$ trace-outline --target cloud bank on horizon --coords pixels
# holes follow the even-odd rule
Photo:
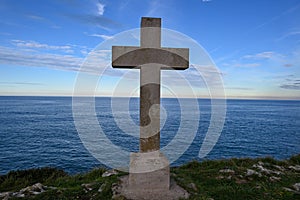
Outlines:
[[[139,2],[130,0],[126,1],[117,0],[113,1],[96,0],[80,1],[53,1],[47,0],[42,3],[32,0],[26,2],[13,0],[2,2],[0,6],[1,16],[0,25],[0,95],[71,95],[76,77],[81,65],[85,61],[87,56],[97,45],[106,40],[114,41],[114,36],[118,33],[139,27],[141,16],[162,17],[163,28],[168,28],[182,33],[192,38],[206,50],[218,68],[218,74],[222,76],[227,97],[232,98],[300,99],[300,27],[299,23],[300,15],[300,4],[297,0],[268,2],[254,1],[235,2],[223,1],[193,1],[189,2],[171,1],[147,1]],[[110,69],[103,80],[103,92],[96,94],[105,96],[110,95],[111,85],[125,72]],[[108,48],[96,54],[100,57],[95,63],[90,63],[89,73],[93,73],[100,66],[110,66],[110,53]],[[186,71],[186,75],[191,81],[195,80],[194,89],[199,91],[199,97],[208,97],[206,93],[200,91],[204,83],[197,83],[197,75],[192,68]],[[203,64],[202,69],[205,77],[213,81],[213,74],[210,67]],[[185,43],[178,38],[173,38],[169,35],[175,46],[178,41],[178,47],[184,47]],[[163,77],[170,82],[177,77],[163,72]],[[183,93],[182,97],[190,96]],[[127,45],[137,45],[133,42]],[[192,64],[201,66],[198,62]],[[135,80],[134,84],[139,82]]]

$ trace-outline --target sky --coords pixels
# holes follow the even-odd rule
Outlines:
[[[32,96],[72,96],[80,68],[88,56],[103,43],[119,45],[114,43],[116,36],[125,31],[139,28],[141,17],[157,17],[162,18],[162,27],[179,32],[198,43],[211,60],[222,79],[226,98],[261,99],[300,99],[300,0],[247,0],[243,1],[235,0],[191,0],[187,1],[179,0],[88,0],[0,0],[0,95]],[[114,89],[111,85],[119,84],[121,73],[115,68],[102,77],[102,84],[97,86],[96,96],[111,96]],[[135,91],[138,91],[138,75],[134,78],[123,81],[121,89],[117,90],[114,95],[129,95],[117,92],[126,90],[128,85],[135,85]],[[189,97],[187,90],[180,87],[174,76],[163,75],[168,81],[176,83],[177,90],[176,94],[182,97]],[[205,98],[209,97],[209,92],[203,89],[203,83],[196,83],[191,85],[197,96]],[[181,72],[186,78],[195,80],[193,68]],[[204,74],[211,74],[206,79],[213,80],[214,76],[208,66],[202,68]],[[98,60],[110,66],[110,58],[106,53],[105,58]],[[162,89],[162,96],[172,96],[167,89]],[[191,64],[200,65],[204,63],[191,61]],[[187,43],[181,42],[180,47],[186,47]],[[176,43],[171,37],[171,45]]]

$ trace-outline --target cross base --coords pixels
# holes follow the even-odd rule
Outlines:
[[[127,176],[121,177],[121,184],[117,188],[117,193],[123,196],[127,199],[138,200],[176,200],[180,198],[185,199],[189,197],[189,194],[182,188],[177,185],[175,181],[170,180],[170,171],[169,162],[165,156],[159,151],[153,151],[155,152],[141,153],[131,153],[130,158],[130,174]]]
[[[131,153],[130,157],[129,182],[129,186],[130,190],[135,190],[139,191],[144,190],[169,190],[170,184],[170,175],[169,162],[165,156],[159,151],[152,151],[154,152],[140,153]]]

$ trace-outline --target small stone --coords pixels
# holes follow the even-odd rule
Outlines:
[[[227,180],[231,180],[232,178],[232,176],[228,176],[227,179]]]
[[[235,173],[235,171],[230,169],[223,169],[218,171],[221,173],[233,173],[231,174]]]
[[[285,168],[281,166],[275,165],[274,166],[274,167],[281,171],[285,171]]]
[[[295,183],[293,186],[293,187],[296,191],[300,191],[300,183]]]
[[[9,196],[6,196],[2,199],[4,200],[8,200],[9,198]]]
[[[4,193],[0,193],[0,197],[2,198],[6,198],[7,196],[7,198],[11,196],[13,194],[10,192],[2,192]]]
[[[259,161],[258,164],[262,166],[265,164],[261,161]]]
[[[33,185],[33,187],[39,189],[40,190],[44,190],[44,186],[40,183],[37,183]]]
[[[272,176],[268,179],[271,179],[269,180],[273,182],[278,181],[282,179],[279,177]]]
[[[40,194],[41,192],[32,191],[31,194],[36,195]]]
[[[103,177],[108,177],[113,175],[117,175],[118,173],[116,170],[112,169],[113,170],[109,170],[103,173],[102,176]]]
[[[224,176],[220,176],[222,175],[218,176],[215,178],[219,180],[221,179],[224,179]]]
[[[88,191],[89,191],[93,190],[92,186],[96,184],[94,183],[89,183],[85,184],[81,184],[82,188],[83,187]]]
[[[264,166],[254,164],[253,167],[258,169],[262,172],[266,174],[274,174],[278,175],[282,173],[279,171],[270,170],[266,168],[262,167]]]
[[[284,190],[295,193],[296,194],[300,194],[300,192],[289,188],[283,187]]]
[[[283,187],[284,190],[292,192],[295,191],[291,189],[286,187]]]
[[[296,171],[300,171],[300,165],[297,165],[293,166],[289,166],[288,168]]]
[[[254,188],[259,189],[261,189],[261,187],[262,186],[258,185]]]
[[[104,189],[106,187],[106,183],[104,183],[99,187],[98,192],[100,192],[101,193]]]
[[[254,170],[250,169],[247,169],[246,176],[258,175],[260,178],[262,175]]]
[[[196,183],[191,183],[186,186],[188,187],[194,190],[194,191],[198,191],[198,189],[195,184]]]
[[[25,194],[20,193],[16,193],[18,194],[14,195],[14,197],[21,197],[21,198],[25,197]]]

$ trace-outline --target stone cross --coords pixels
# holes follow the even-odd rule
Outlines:
[[[140,47],[126,46],[112,46],[112,66],[115,68],[136,68],[140,69],[140,153],[158,151],[160,148],[160,89],[161,69],[168,69],[183,70],[188,68],[189,64],[189,49],[185,48],[161,48],[161,18],[152,18],[142,17],[140,35]]]

